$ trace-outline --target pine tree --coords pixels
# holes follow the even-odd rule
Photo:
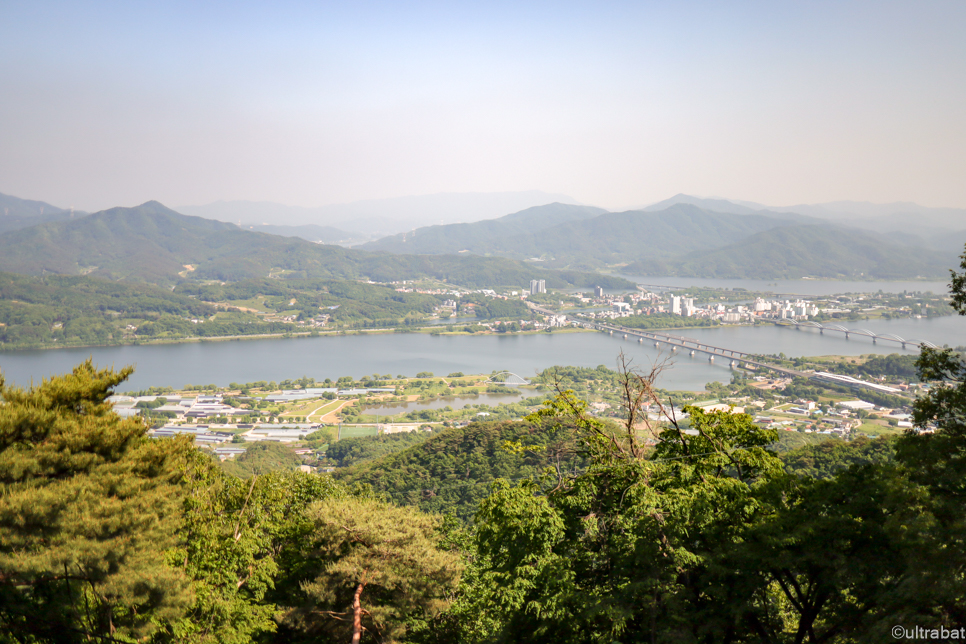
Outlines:
[[[309,517],[316,525],[311,538],[319,564],[315,579],[302,585],[309,602],[305,609],[291,613],[290,618],[305,620],[310,630],[314,627],[328,631],[339,641],[360,642],[364,634],[375,642],[392,642],[405,632],[406,619],[418,615],[429,616],[444,610],[457,586],[460,572],[459,555],[438,547],[439,520],[409,508],[399,508],[371,498],[347,497],[324,500],[309,507]]]
[[[107,399],[114,388],[132,373],[132,368],[96,370],[90,359],[74,369],[72,374],[54,377],[26,390],[8,386],[0,379],[0,563],[0,640],[73,642],[109,638],[122,642],[147,635],[153,619],[177,617],[191,597],[184,575],[164,563],[165,550],[174,545],[180,505],[180,471],[191,449],[189,442],[149,440],[141,419],[120,419]]]

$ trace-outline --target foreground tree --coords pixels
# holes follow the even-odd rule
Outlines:
[[[679,419],[653,395],[654,372],[639,375],[624,368],[625,408],[632,411],[648,402],[665,410],[663,428],[631,412],[620,429],[586,415],[586,405],[564,390],[531,421],[562,420],[577,426],[581,445],[591,464],[586,471],[561,479],[559,472],[549,471],[543,482],[498,483],[478,511],[473,563],[444,642],[760,642],[764,643],[875,642],[887,639],[894,624],[955,624],[964,586],[958,557],[940,538],[959,548],[955,521],[945,528],[929,501],[930,491],[911,480],[906,468],[891,463],[857,464],[826,480],[788,474],[768,447],[777,439],[776,432],[757,427],[748,415],[686,407],[689,419]],[[645,432],[659,431],[654,447],[645,447]],[[953,517],[952,503],[940,506]]]
[[[70,642],[106,638],[125,642],[151,633],[153,620],[177,618],[192,598],[185,575],[165,563],[165,549],[174,546],[180,511],[182,469],[193,450],[187,441],[157,441],[146,438],[146,427],[140,419],[120,419],[106,398],[133,370],[96,370],[89,359],[67,375],[54,377],[28,390],[6,386],[0,378],[0,561],[0,641],[45,641]]]
[[[654,384],[661,366],[641,374],[621,364],[625,419],[620,427],[589,416],[584,402],[565,390],[528,420],[577,428],[578,450],[590,460],[586,471],[563,478],[559,470],[549,470],[542,483],[497,484],[476,515],[475,563],[471,571],[473,597],[456,604],[468,628],[455,627],[452,640],[517,642],[726,641],[735,635],[727,611],[715,612],[714,606],[740,601],[717,565],[721,549],[729,545],[759,514],[754,495],[759,486],[782,468],[767,446],[775,440],[774,432],[757,428],[749,415],[686,408],[691,421],[682,424],[658,397]],[[662,423],[646,412],[658,408]],[[657,437],[657,448],[647,444]]]
[[[316,572],[303,586],[308,601],[304,607],[290,612],[289,621],[303,623],[309,631],[318,630],[327,632],[337,641],[360,641],[393,642],[405,634],[407,620],[424,620],[446,608],[457,585],[461,568],[458,555],[440,548],[439,519],[405,508],[399,508],[371,498],[347,497],[324,500],[309,507],[308,516],[315,526],[308,542],[313,546],[307,554],[315,562]]]
[[[934,521],[919,533],[919,556],[910,563],[905,596],[920,598],[929,609],[920,612],[936,623],[954,625],[966,623],[966,497],[966,357],[949,348],[939,349],[923,348],[917,365],[920,381],[931,384],[929,391],[918,398],[914,405],[915,429],[899,439],[896,450],[898,461],[906,467],[912,480],[919,484],[928,496],[925,503]],[[960,264],[961,272],[951,271],[952,305],[961,316],[966,316],[966,251]],[[905,611],[906,602],[899,602],[899,610]]]
[[[269,472],[243,480],[226,473],[207,455],[197,453],[184,474],[185,492],[182,523],[178,531],[179,545],[169,552],[169,561],[192,579],[195,601],[181,619],[164,621],[152,642],[242,644],[258,640],[276,631],[280,603],[290,601],[306,571],[300,552],[300,543],[313,528],[306,515],[308,505],[321,499],[346,495],[348,490],[328,477],[298,472]]]

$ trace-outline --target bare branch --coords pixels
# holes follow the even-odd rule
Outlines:
[[[235,541],[237,542],[241,535],[240,531],[242,518],[246,509],[254,488],[257,475],[253,473],[251,485],[245,500],[241,509],[239,515],[233,535]]]

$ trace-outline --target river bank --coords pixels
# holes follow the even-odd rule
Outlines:
[[[536,371],[556,365],[594,367],[603,364],[613,369],[618,353],[622,350],[642,368],[668,355],[648,342],[640,343],[601,333],[565,333],[433,335],[429,333],[372,333],[257,339],[244,343],[217,341],[153,345],[83,348],[66,348],[60,351],[26,350],[0,352],[0,370],[8,382],[26,386],[52,374],[65,373],[90,356],[100,366],[136,365],[136,371],[123,390],[140,390],[155,386],[181,387],[187,383],[211,383],[223,386],[233,381],[282,380],[308,375],[320,379],[381,373],[414,375],[422,371],[444,374],[453,372],[478,373],[508,370],[529,379]],[[884,354],[893,353],[913,354],[917,351],[859,337],[774,326],[722,326],[687,330],[686,336],[719,346],[753,354],[799,356]],[[875,332],[957,346],[965,343],[966,323],[958,315],[939,318],[871,320],[862,324]],[[729,382],[732,374],[725,360],[713,364],[698,356],[692,357],[678,353],[674,357],[675,364],[662,377],[661,387],[674,390],[700,390],[710,381]]]

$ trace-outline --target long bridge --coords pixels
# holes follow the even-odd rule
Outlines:
[[[843,333],[847,339],[852,335],[872,338],[873,345],[879,340],[899,343],[905,350],[909,344],[918,347],[939,348],[934,344],[925,340],[908,340],[893,334],[879,334],[866,329],[849,329],[837,324],[824,324],[812,321],[798,321],[786,319],[770,320],[765,319],[779,326],[796,327],[799,331],[803,328],[817,328],[822,335],[826,331]]]
[[[690,338],[659,332],[631,328],[609,323],[564,315],[562,316],[569,321],[575,322],[587,328],[597,329],[610,335],[621,334],[623,338],[637,337],[639,342],[652,339],[657,347],[666,345],[671,347],[672,352],[680,348],[689,351],[692,357],[698,352],[708,355],[709,362],[714,362],[715,356],[730,360],[731,367],[752,365],[757,368],[768,369],[789,376],[827,382],[832,381],[836,384],[856,388],[865,388],[881,391],[888,388],[856,379],[823,373],[813,373],[794,370],[764,362],[756,355],[716,346]],[[905,340],[897,336],[877,334],[867,330],[854,330],[834,325],[823,325],[816,323],[796,323],[790,321],[782,326],[819,327],[820,332],[827,330],[853,334],[871,337],[874,343],[876,339],[890,340],[905,345],[910,344],[935,348],[934,344],[927,341],[915,340]],[[560,313],[527,303],[534,312],[552,316],[560,316]]]
[[[709,362],[714,362],[715,356],[730,360],[731,367],[752,365],[757,368],[767,369],[793,377],[801,377],[819,381],[832,381],[836,384],[857,388],[866,388],[881,391],[888,388],[856,379],[823,373],[802,372],[764,362],[756,355],[716,346],[690,338],[647,330],[635,329],[605,322],[565,315],[528,303],[532,311],[549,316],[559,316],[588,328],[596,329],[612,335],[621,334],[623,338],[637,337],[639,342],[652,339],[657,347],[666,345],[671,347],[672,352],[681,349],[688,350],[693,357],[697,352],[708,355]],[[824,325],[814,322],[798,322],[790,320],[769,320],[779,325],[812,328],[819,328],[820,334],[826,330],[845,333],[847,337],[853,334],[872,338],[873,342],[877,340],[887,340],[900,343],[905,348],[907,344],[921,347],[938,348],[935,344],[922,340],[907,340],[891,334],[879,334],[863,329],[847,329],[838,325]]]
[[[711,363],[717,357],[729,360],[732,367],[746,365],[768,369],[794,377],[811,377],[811,374],[762,362],[758,356],[735,350],[716,346],[690,338],[670,334],[631,328],[605,322],[601,322],[567,315],[562,315],[569,321],[577,322],[586,328],[592,328],[611,334],[622,334],[624,339],[636,336],[641,344],[646,339],[654,342],[656,347],[663,345],[669,346],[673,352],[680,348],[688,351],[692,357],[697,353],[706,354]],[[528,304],[533,311],[550,316],[559,316],[562,314],[532,304]]]
[[[698,352],[708,355],[709,362],[714,362],[715,356],[730,360],[730,367],[750,365],[759,368],[766,368],[793,377],[811,377],[811,374],[763,362],[755,355],[739,351],[716,346],[690,338],[668,334],[625,327],[607,323],[579,320],[585,326],[600,330],[612,335],[616,333],[622,334],[623,338],[636,337],[640,343],[645,339],[653,340],[656,348],[665,345],[671,347],[672,352],[681,349],[689,351],[692,357]]]

